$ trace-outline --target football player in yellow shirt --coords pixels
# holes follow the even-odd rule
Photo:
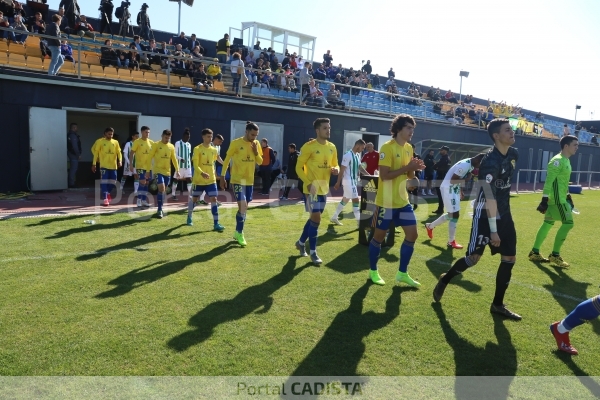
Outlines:
[[[197,146],[193,149],[192,162],[193,169],[192,190],[192,195],[189,199],[188,204],[188,210],[187,225],[192,226],[193,224],[192,218],[193,210],[200,196],[205,193],[210,198],[211,206],[211,212],[213,216],[214,226],[214,230],[220,232],[224,230],[223,226],[219,224],[217,197],[218,193],[216,181],[215,166],[215,162],[219,158],[217,149],[212,145],[213,133],[211,129],[206,128],[201,131],[203,143]]]
[[[135,159],[135,167],[132,163],[129,168],[134,174],[135,179],[139,179],[137,207],[149,207],[150,205],[147,198],[148,184],[149,180],[152,179],[152,174],[151,170],[152,166],[152,160],[149,155],[152,148],[153,141],[149,138],[150,132],[150,128],[146,126],[141,126],[141,137],[135,140],[132,145],[129,159],[131,160]]]
[[[256,165],[261,165],[263,160],[262,153],[262,148],[256,139],[259,133],[259,126],[251,121],[247,121],[244,136],[231,141],[230,145],[225,158],[220,176],[220,188],[225,191],[226,181],[226,174],[230,161],[234,163],[231,166],[231,176],[230,180],[233,185],[234,192],[238,205],[238,211],[236,215],[236,230],[234,234],[234,239],[243,247],[247,245],[243,232],[244,225],[248,204],[252,199],[255,168]]]
[[[157,214],[157,218],[163,218],[163,213],[162,209],[164,201],[166,197],[166,187],[170,184],[171,170],[171,163],[174,165],[176,170],[175,177],[179,177],[179,165],[175,153],[175,149],[174,145],[170,143],[172,132],[169,130],[163,130],[161,137],[161,141],[153,143],[149,156],[154,162],[152,171],[157,175],[157,182],[158,188],[157,203],[158,207]],[[145,179],[149,179],[148,174]]]
[[[122,166],[122,158],[120,146],[118,142],[112,138],[114,133],[114,129],[110,127],[105,129],[104,134],[104,138],[93,144],[92,151],[94,155],[91,169],[94,174],[96,171],[96,164],[100,162],[101,182],[101,190],[103,198],[103,205],[107,207],[110,203],[110,191],[116,186],[117,172],[117,168]]]
[[[322,260],[317,256],[316,249],[318,227],[321,221],[321,215],[325,208],[331,175],[338,175],[339,171],[336,146],[328,140],[330,136],[331,127],[329,118],[317,118],[313,124],[316,134],[316,139],[308,142],[302,146],[297,162],[296,171],[298,178],[304,183],[305,203],[306,211],[310,213],[300,238],[295,244],[301,256],[308,256],[304,248],[308,238],[311,261],[316,265],[322,264]]]
[[[392,219],[396,227],[401,226],[406,236],[400,248],[400,263],[399,270],[396,276],[396,282],[403,282],[414,287],[419,287],[420,283],[412,279],[407,273],[407,269],[414,250],[414,244],[418,236],[416,218],[408,197],[407,186],[416,187],[415,178],[415,171],[424,169],[424,161],[413,157],[413,149],[409,142],[412,138],[416,124],[412,116],[405,114],[399,114],[393,119],[391,127],[392,139],[384,143],[380,150],[378,187],[375,203],[377,207],[373,217],[372,226],[375,230],[373,238],[369,244],[370,279],[376,284],[384,286],[385,282],[380,276],[377,267],[381,246]]]

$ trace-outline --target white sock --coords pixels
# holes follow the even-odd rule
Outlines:
[[[566,329],[563,324],[564,320],[560,322],[557,327],[558,332],[562,334],[569,332],[570,331]]]
[[[448,221],[448,214],[446,213],[439,217],[434,221],[429,224],[430,229],[432,229]]]
[[[337,206],[333,216],[332,217],[333,219],[337,219],[342,211],[346,203],[340,202]]]
[[[358,207],[353,206],[353,212],[356,220],[359,221],[360,221],[360,208]]]
[[[189,182],[187,185],[188,196],[191,197],[192,195],[191,188],[192,186]]]
[[[203,192],[200,196],[200,197],[199,201],[203,201],[205,196],[205,192]]]
[[[177,182],[175,182],[177,181],[173,182],[172,187],[172,196],[174,197],[176,196]]]
[[[137,192],[138,192],[139,184],[140,183],[136,181],[135,183],[134,181],[134,191]]]
[[[457,227],[457,222],[450,220],[449,223],[449,242],[451,242],[455,240],[456,229]]]
[[[316,250],[310,250],[310,255],[316,254]]]

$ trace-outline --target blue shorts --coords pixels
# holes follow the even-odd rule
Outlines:
[[[390,223],[393,219],[395,227],[402,226],[409,226],[416,225],[416,217],[413,210],[412,205],[408,204],[407,206],[400,208],[385,208],[377,206],[374,213],[371,227],[387,231],[389,228]]]
[[[113,181],[117,179],[117,170],[112,170],[108,169],[100,168],[101,179],[104,180],[111,180]]]
[[[327,199],[327,195],[317,195],[305,194],[305,210],[310,213],[323,213],[326,205]]]
[[[157,184],[163,184],[166,186],[168,186],[170,182],[171,177],[167,175],[157,174]]]
[[[208,197],[215,197],[218,195],[218,191],[216,183],[211,183],[213,184],[201,185],[192,185],[192,195],[193,197],[197,197],[201,196],[201,194],[205,192]]]
[[[234,194],[236,201],[245,201],[248,203],[252,201],[253,190],[253,186],[247,185],[233,184]]]
[[[153,175],[151,170],[139,169],[134,170],[141,180],[146,180],[145,175],[146,177],[146,173],[149,173],[149,177],[148,180],[151,180]]]

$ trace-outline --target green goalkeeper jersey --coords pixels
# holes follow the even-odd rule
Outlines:
[[[569,158],[565,157],[560,153],[551,158],[547,168],[547,175],[543,190],[543,194],[548,196],[548,200],[549,204],[562,204],[566,203],[566,197],[569,193],[568,190],[571,173],[572,170]]]

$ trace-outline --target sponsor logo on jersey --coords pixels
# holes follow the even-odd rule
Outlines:
[[[373,180],[371,180],[364,186],[364,190],[368,192],[372,192],[376,193],[377,192],[377,188]]]
[[[516,165],[516,161],[515,160],[511,160],[511,164],[514,169]]]

